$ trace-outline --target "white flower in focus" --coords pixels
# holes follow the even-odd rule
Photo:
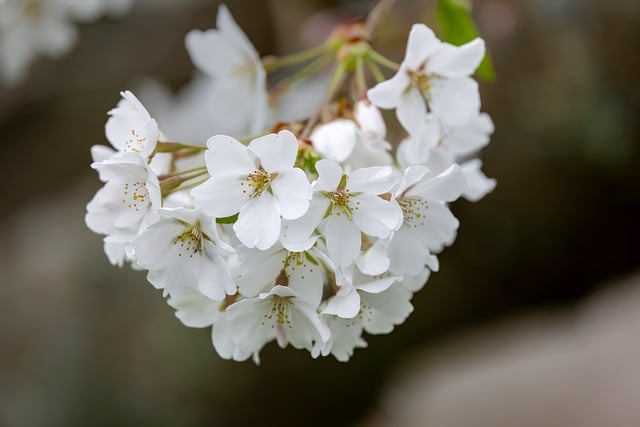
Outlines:
[[[122,98],[116,108],[109,111],[109,118],[105,127],[105,133],[107,138],[114,148],[121,152],[136,152],[147,158],[152,154],[156,147],[160,133],[156,121],[150,117],[149,113],[131,91],[125,91],[121,93]]]
[[[479,38],[461,46],[455,46],[440,41],[426,25],[414,24],[410,33],[405,56],[398,72],[390,79],[379,84],[368,91],[368,98],[376,106],[387,109],[396,108],[397,118],[410,135],[415,133],[427,111],[427,102],[430,111],[448,123],[461,125],[469,121],[481,109],[477,83],[469,77],[479,65],[484,55],[484,42]]]
[[[249,133],[256,134],[262,131],[266,125],[267,107],[266,74],[259,56],[254,47],[232,17],[226,6],[220,4],[216,21],[217,30],[212,29],[205,31],[193,30],[186,35],[186,46],[192,60],[196,67],[216,81],[220,87],[224,88],[227,96],[223,98],[227,101],[240,102],[247,110],[253,112],[249,116],[251,121]]]
[[[223,317],[214,324],[212,331],[213,344],[221,358],[242,361],[252,356],[255,362],[259,363],[258,353],[266,343],[275,339],[280,347],[284,348],[289,344],[298,349],[304,348],[311,351],[316,342],[326,342],[330,336],[330,331],[326,324],[321,321],[314,308],[307,302],[299,298],[292,288],[278,285],[273,288],[267,293],[261,294],[257,297],[238,301],[227,308]]]
[[[211,178],[191,191],[195,204],[214,217],[226,217],[240,213],[232,229],[240,241],[249,248],[268,249],[276,243],[280,234],[282,219],[292,220],[300,217],[307,212],[312,194],[311,187],[303,170],[293,167],[296,158],[298,143],[296,137],[287,130],[255,139],[246,147],[231,137],[219,135],[209,139],[205,159]]]
[[[397,205],[379,196],[390,191],[396,182],[392,169],[385,166],[358,169],[347,175],[335,161],[324,159],[315,164],[320,177],[313,184],[314,196],[308,213],[300,219],[286,222],[282,241],[291,242],[304,242],[318,226],[326,241],[327,253],[337,268],[351,265],[357,259],[361,246],[361,233],[380,238],[388,237],[402,222],[402,213]]]
[[[318,250],[312,247],[314,239],[309,246],[298,251],[290,251],[277,244],[265,251],[246,248],[242,246],[238,247],[239,266],[237,270],[236,283],[241,294],[246,297],[252,297],[256,296],[267,287],[271,288],[283,273],[289,287],[295,291],[299,298],[303,299],[316,309],[321,303],[324,281],[323,268],[316,259]]]
[[[459,223],[450,211],[446,204],[457,199],[466,186],[466,182],[458,166],[454,165],[435,177],[428,174],[428,169],[422,166],[413,166],[406,169],[400,184],[394,192],[394,200],[402,207],[403,217],[402,226],[395,232],[388,246],[388,253],[391,261],[390,270],[393,274],[412,276],[416,275],[427,266],[432,270],[438,271],[438,260],[431,252],[439,252],[444,246],[453,243]]]
[[[326,306],[323,311],[324,314],[331,314],[347,319],[352,318],[359,314],[361,310],[361,292],[374,293],[374,294],[382,292],[386,290],[401,278],[396,276],[386,276],[374,277],[362,274],[357,271],[353,275],[353,284],[347,283],[337,283],[340,287],[339,291],[329,299]]]
[[[160,220],[146,228],[133,242],[135,254],[141,265],[149,270],[147,278],[157,289],[164,289],[168,294],[173,294],[175,289],[196,289],[208,298],[218,301],[236,292],[236,287],[231,277],[229,266],[223,256],[233,252],[232,248],[219,239],[212,219],[195,210],[177,208],[175,209],[159,209]]]
[[[108,159],[92,163],[91,167],[97,170],[101,180],[106,182],[87,205],[87,212],[85,219],[87,226],[96,233],[108,236],[110,243],[107,252],[106,241],[105,248],[112,263],[121,265],[126,255],[125,250],[140,230],[153,221],[153,215],[161,203],[161,193],[157,178],[140,155],[136,153],[119,153]]]

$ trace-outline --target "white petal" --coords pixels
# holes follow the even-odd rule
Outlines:
[[[388,237],[394,229],[400,225],[402,217],[402,211],[396,203],[391,203],[379,197],[367,194],[363,194],[354,198],[358,204],[356,209],[352,209],[353,217],[353,221],[361,231],[371,236],[382,238]]]
[[[171,306],[176,309],[176,316],[185,326],[197,328],[201,328],[210,326],[221,316],[220,305],[220,301],[214,301],[195,291],[189,290],[172,294],[167,303]]]
[[[480,108],[480,98],[477,84],[473,79],[466,77],[461,78],[445,79],[432,79],[432,84],[429,94],[429,104],[432,111],[436,115],[446,124],[457,126],[462,126],[468,124],[474,117],[478,115]]]
[[[462,165],[463,172],[467,185],[463,195],[467,200],[474,202],[481,199],[495,188],[496,184],[495,179],[489,178],[481,171],[482,161],[475,159],[467,162]]]
[[[429,251],[426,247],[415,234],[417,232],[412,228],[404,226],[395,232],[388,249],[390,260],[390,270],[393,274],[413,276],[417,274],[425,268],[426,259],[429,255]]]
[[[194,199],[195,206],[201,209],[208,214],[218,218],[227,217],[238,213],[240,209],[250,198],[250,190],[245,189],[246,186],[242,178],[236,177],[224,177],[215,177],[211,178],[202,184],[191,190],[191,194]]]
[[[281,240],[283,246],[291,251],[307,250],[313,242],[309,240],[312,236],[312,234],[322,220],[328,208],[330,203],[329,199],[320,194],[316,193],[310,203],[309,208],[303,216],[294,220],[283,220]]]
[[[361,243],[361,236],[360,231],[355,224],[344,215],[331,215],[327,220],[324,232],[326,240],[328,254],[336,266],[347,266],[353,263],[359,254]]]
[[[335,161],[327,159],[322,159],[316,163],[316,168],[320,177],[313,183],[313,191],[325,191],[332,192],[336,190],[342,178],[342,169]]]
[[[218,178],[237,177],[245,177],[251,172],[259,168],[254,155],[243,145],[238,141],[231,137],[223,135],[215,135],[207,140],[207,145],[208,149],[205,154],[205,160],[209,171],[212,177]]]
[[[407,195],[418,195],[426,199],[431,199],[440,200],[446,202],[451,202],[459,198],[462,192],[466,188],[467,184],[461,168],[456,163],[438,175],[429,179],[425,179],[415,184],[407,193]]]
[[[370,194],[381,194],[390,191],[397,181],[392,168],[388,166],[376,166],[374,167],[370,167],[358,169],[349,174],[347,181],[347,187],[351,193],[358,193],[362,192]]]
[[[391,332],[394,326],[403,323],[408,316],[413,311],[413,307],[410,302],[412,294],[409,290],[398,284],[395,284],[386,291],[377,294],[373,294],[364,292],[361,293],[362,303],[362,315],[364,328],[368,333],[375,334],[385,334]]]
[[[410,79],[405,69],[401,68],[391,79],[379,83],[367,92],[367,96],[371,103],[383,109],[390,109],[395,108],[399,105],[401,97],[404,92],[410,84]]]
[[[351,291],[345,295],[335,295],[329,299],[326,307],[323,311],[324,314],[331,314],[336,315],[342,318],[349,319],[355,317],[360,310],[360,295],[353,287]]]
[[[265,192],[261,196],[250,199],[240,210],[238,219],[233,228],[239,240],[246,246],[250,248],[255,247],[262,250],[266,250],[275,244],[278,239],[280,233],[281,221],[278,204],[274,197],[270,194]]]
[[[277,177],[272,181],[271,186],[272,191],[280,206],[280,213],[284,219],[291,220],[299,218],[307,212],[312,195],[312,188],[308,181],[305,173],[299,168],[290,168],[279,173]]]
[[[485,45],[482,39],[477,38],[472,41],[460,46],[455,46],[444,43],[438,50],[429,60],[427,66],[428,73],[434,73],[441,76],[448,77],[462,77],[471,75],[479,65],[485,53]]]
[[[223,78],[232,75],[233,71],[241,66],[244,62],[244,58],[241,51],[235,49],[224,36],[219,31],[213,30],[202,31],[196,30],[192,30],[187,35],[185,41],[186,47],[192,61],[196,67],[206,74],[216,78]]]
[[[286,272],[289,279],[289,287],[293,289],[299,297],[308,303],[314,309],[318,307],[322,299],[323,285],[323,281],[322,266],[318,264],[314,264],[304,253],[300,253],[299,257],[291,258],[286,268]]]
[[[364,274],[374,276],[382,274],[389,269],[390,261],[387,251],[388,251],[388,241],[385,239],[379,239],[366,251],[361,253],[356,260],[356,264],[359,270]]]
[[[326,158],[340,162],[344,161],[351,153],[356,142],[357,136],[357,126],[352,120],[342,119],[336,119],[336,120],[317,126],[310,137],[314,148]]]
[[[437,38],[431,29],[423,24],[414,24],[411,29],[409,36],[403,65],[412,70],[418,70],[430,56],[439,49],[442,44]]]
[[[261,165],[266,171],[271,173],[281,171],[292,167],[296,159],[298,144],[296,137],[289,131],[284,130],[276,134],[270,134],[252,140],[247,147],[259,156]]]
[[[419,90],[412,88],[403,93],[396,111],[396,113],[398,120],[406,131],[411,135],[417,134],[426,115],[427,111],[425,100]]]
[[[272,284],[276,279],[282,270],[287,252],[277,245],[269,250],[265,251],[250,249],[240,246],[238,252],[241,264],[239,275],[236,280],[239,291],[243,296],[250,297],[256,296],[265,289],[266,286]]]

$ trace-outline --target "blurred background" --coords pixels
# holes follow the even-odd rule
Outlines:
[[[209,331],[183,327],[143,274],[110,266],[102,250],[101,236],[93,235],[84,225],[85,206],[101,184],[90,167],[90,145],[104,143],[105,113],[117,103],[120,89],[136,89],[150,77],[178,91],[194,73],[183,43],[188,30],[214,28],[216,0],[137,0],[128,15],[80,25],[77,45],[62,59],[34,61],[23,83],[14,87],[0,86],[1,201],[0,217],[0,426],[283,426],[640,426],[640,84],[640,3],[635,0],[473,0],[473,15],[493,58],[497,81],[481,84],[483,107],[497,125],[491,144],[483,151],[484,171],[499,182],[496,190],[478,203],[456,202],[452,209],[462,223],[456,243],[440,255],[441,269],[413,299],[414,313],[389,336],[367,336],[368,345],[345,364],[330,357],[314,361],[306,352],[265,347],[261,366],[220,360],[211,345]],[[303,0],[228,0],[229,9],[261,54],[288,53],[318,42],[337,22],[364,16],[374,1]],[[435,1],[398,0],[376,32],[382,51],[400,61],[412,22],[434,23]]]

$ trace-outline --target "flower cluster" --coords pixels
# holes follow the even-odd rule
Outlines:
[[[186,39],[187,50],[202,76],[196,86],[205,94],[190,111],[193,121],[219,123],[223,131],[213,131],[206,140],[175,141],[185,135],[167,133],[131,92],[123,92],[117,107],[110,111],[105,133],[112,147],[93,146],[93,166],[104,184],[87,207],[86,223],[92,231],[104,235],[104,249],[111,263],[146,270],[148,282],[164,292],[181,322],[190,327],[212,327],[213,345],[221,357],[241,361],[252,357],[258,363],[260,350],[270,341],[308,350],[313,357],[331,355],[346,362],[357,347],[366,347],[362,334],[388,334],[412,312],[411,298],[439,267],[436,255],[454,241],[459,223],[448,206],[461,196],[476,201],[494,188],[494,181],[485,177],[474,154],[488,143],[494,125],[481,110],[477,83],[470,77],[484,56],[484,43],[478,39],[459,47],[439,41],[429,28],[417,23],[411,30],[404,60],[398,65],[373,49],[366,22],[351,23],[337,29],[323,45],[291,56],[261,58],[224,6],[220,6],[216,30],[190,32]],[[307,89],[321,87],[323,95],[307,116],[294,118],[284,100],[300,105]],[[393,109],[406,137],[392,145],[387,139],[387,124],[380,109]],[[267,73],[293,64],[299,70],[269,88]],[[385,81],[384,68],[396,73]]]
[[[120,15],[128,11],[133,4],[133,0],[0,0],[0,79],[9,85],[18,83],[24,78],[29,64],[41,55],[57,58],[65,54],[76,43],[77,33],[74,21],[87,22],[94,21],[105,15]]]

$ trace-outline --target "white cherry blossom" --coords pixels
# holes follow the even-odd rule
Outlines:
[[[388,109],[395,108],[398,119],[404,128],[411,134],[415,133],[428,109],[448,123],[463,124],[469,121],[480,109],[480,102],[477,83],[469,77],[478,66],[484,55],[484,42],[479,38],[461,46],[455,46],[439,41],[431,30],[423,24],[414,24],[409,35],[405,57],[397,73],[390,79],[379,84],[368,91],[368,98],[376,106]]]
[[[236,287],[231,277],[230,269],[223,256],[228,255],[233,252],[232,248],[218,238],[218,233],[211,218],[198,211],[181,208],[169,209],[159,209],[160,220],[146,228],[134,241],[133,245],[136,256],[142,266],[149,270],[147,278],[151,284],[169,294],[173,294],[175,290],[195,288],[205,296],[214,300],[221,300],[227,295],[236,293]]]
[[[120,93],[122,97],[116,108],[112,109],[108,113],[110,117],[107,122],[105,128],[106,137],[115,149],[121,152],[136,152],[148,158],[155,149],[159,138],[160,134],[156,121],[151,118],[147,110],[131,91],[124,91]]]
[[[186,46],[192,60],[196,67],[209,76],[226,92],[225,101],[231,100],[242,105],[246,109],[252,112],[249,116],[248,133],[255,134],[261,131],[266,124],[267,107],[266,74],[259,56],[250,41],[234,20],[226,6],[220,4],[216,22],[218,28],[205,31],[193,30],[186,35]]]
[[[259,352],[266,343],[275,339],[280,347],[284,348],[289,344],[298,349],[303,348],[311,351],[316,342],[326,342],[330,337],[330,331],[326,324],[321,320],[313,307],[307,302],[299,298],[291,288],[279,285],[274,287],[267,293],[262,293],[258,297],[246,299],[236,302],[227,308],[222,319],[218,320],[213,326],[212,333],[214,347],[222,358],[240,361],[245,360],[252,356],[255,362],[259,363]]]
[[[201,207],[206,213],[215,217],[227,217],[239,213],[238,218],[233,227],[237,237],[246,247],[264,250],[270,248],[279,238],[282,218],[292,220],[300,217],[307,212],[312,191],[305,174],[301,169],[293,167],[297,152],[297,138],[287,130],[255,139],[246,147],[236,140],[227,136],[214,136],[208,142],[208,150],[204,156],[211,178],[191,192],[197,207]]]

